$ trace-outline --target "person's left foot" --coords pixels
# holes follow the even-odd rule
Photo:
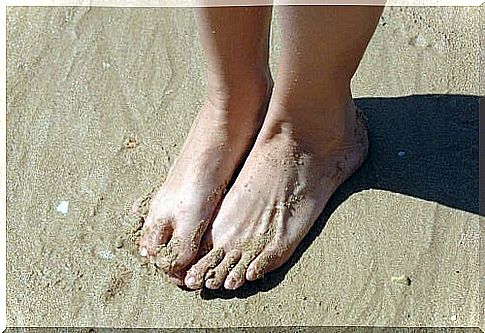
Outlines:
[[[359,110],[352,104],[346,111],[346,123],[331,134],[322,130],[325,125],[315,127],[315,123],[301,123],[297,124],[282,120],[278,112],[269,110],[271,116],[266,120],[254,146],[235,182],[223,201],[220,209],[207,237],[213,243],[213,249],[188,270],[185,280],[186,286],[192,289],[198,289],[205,286],[210,289],[216,289],[223,286],[227,289],[236,289],[243,285],[246,280],[252,281],[277,268],[287,261],[320,214],[332,194],[364,161],[368,148],[367,131]]]

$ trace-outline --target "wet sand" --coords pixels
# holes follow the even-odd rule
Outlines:
[[[287,266],[234,292],[187,292],[176,287],[150,265],[140,265],[133,243],[140,224],[129,213],[133,201],[161,183],[180,148],[192,121],[203,100],[205,63],[190,9],[124,9],[76,7],[40,8],[12,8],[7,13],[7,326],[184,327],[348,325],[405,326],[479,326],[478,114],[479,76],[479,10],[475,8],[387,8],[352,85],[355,95],[369,122],[371,146],[369,158],[360,171],[341,187]],[[273,68],[279,52],[278,16],[276,11],[271,61]]]

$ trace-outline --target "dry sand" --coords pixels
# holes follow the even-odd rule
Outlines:
[[[140,266],[131,242],[137,222],[128,213],[133,201],[161,182],[181,146],[203,98],[205,65],[191,9],[29,8],[15,8],[7,10],[7,326],[200,327],[314,325],[444,326],[479,326],[479,295],[478,136],[479,57],[479,8],[387,8],[352,85],[369,122],[372,148],[367,163],[338,192],[287,266],[235,292],[186,292],[174,286],[150,266]],[[272,66],[280,50],[277,11],[272,42]],[[61,201],[69,201],[67,214],[56,211]]]

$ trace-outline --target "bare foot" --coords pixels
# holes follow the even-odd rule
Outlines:
[[[243,285],[246,280],[252,281],[277,268],[287,261],[322,211],[328,200],[334,192],[363,162],[367,154],[368,146],[367,130],[360,111],[351,103],[343,113],[345,120],[342,126],[333,126],[335,130],[324,131],[304,116],[300,117],[301,122],[285,121],[278,111],[273,111],[271,107],[260,134],[235,183],[224,199],[210,231],[213,243],[213,249],[189,269],[185,278],[185,283],[189,288],[196,289],[206,287],[214,290],[223,286],[227,289],[235,289]]]
[[[153,197],[144,224],[140,241],[140,255],[146,256],[155,261],[178,284],[183,284],[185,269],[196,258],[202,236],[211,222],[229,181],[238,165],[250,149],[259,130],[266,111],[267,104],[272,88],[272,83],[265,82],[259,85],[255,83],[248,90],[241,86],[241,91],[223,99],[219,93],[215,98],[209,98],[199,113],[178,156],[168,174],[166,181]]]

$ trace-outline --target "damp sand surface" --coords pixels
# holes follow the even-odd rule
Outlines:
[[[55,7],[9,7],[7,17],[7,326],[188,327],[343,325],[408,326],[477,326],[479,321],[478,110],[478,10],[471,8],[387,8],[352,85],[360,106],[368,120],[371,145],[368,159],[360,171],[342,186],[288,264],[277,271],[236,291],[184,291],[170,283],[155,265],[140,261],[135,243],[142,223],[130,213],[133,201],[144,196],[163,182],[203,101],[205,63],[190,9]],[[281,43],[276,10],[271,62],[274,70]]]

